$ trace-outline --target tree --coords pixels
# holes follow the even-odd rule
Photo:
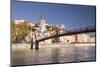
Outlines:
[[[17,42],[22,42],[28,34],[30,30],[29,31],[29,27],[26,22],[21,23],[17,24],[16,25],[14,21],[12,21],[11,24],[11,36],[12,34],[11,38],[12,42],[16,43]]]

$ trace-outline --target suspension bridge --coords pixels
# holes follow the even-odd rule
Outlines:
[[[88,27],[84,27],[77,29],[70,30],[61,34],[49,36],[44,38],[38,39],[35,41],[35,49],[37,49],[38,51],[39,47],[39,42],[49,39],[58,37],[71,35],[78,34],[87,33],[96,32],[96,30],[95,26],[92,26]],[[32,47],[31,49],[33,49]],[[31,46],[32,46],[32,45],[31,44]]]

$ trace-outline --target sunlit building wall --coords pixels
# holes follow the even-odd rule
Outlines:
[[[77,41],[76,40],[75,35],[66,36],[62,36],[64,37],[63,42],[67,42],[69,39],[69,42],[90,42],[95,42],[95,37],[90,37],[90,35],[84,34],[78,34],[77,37]]]

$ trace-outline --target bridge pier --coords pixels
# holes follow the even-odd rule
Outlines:
[[[34,45],[33,39],[32,37],[31,41],[31,45],[30,48],[32,51],[33,47],[33,43]]]
[[[39,49],[39,42],[36,40],[37,41],[33,42],[33,37],[31,40],[31,44],[30,49],[33,50],[33,45],[35,45],[35,48],[36,50]]]
[[[39,48],[39,43],[36,39],[35,44],[35,49],[38,50]]]

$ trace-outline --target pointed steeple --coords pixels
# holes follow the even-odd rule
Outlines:
[[[41,23],[44,24],[46,23],[43,10],[42,8],[41,12],[41,16],[40,25]]]
[[[45,19],[45,18],[42,14],[41,19],[41,20]]]
[[[46,25],[45,17],[43,15],[43,11],[42,9],[41,14],[40,24],[40,28],[41,32],[44,32],[46,29],[45,25]]]
[[[43,9],[41,11],[41,20],[44,19],[45,19]]]

